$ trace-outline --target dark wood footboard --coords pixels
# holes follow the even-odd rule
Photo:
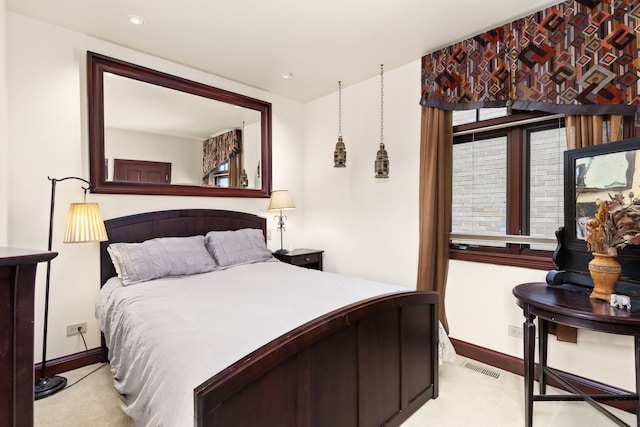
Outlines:
[[[269,343],[200,385],[194,390],[195,426],[278,426],[398,426],[427,401],[438,396],[438,296],[431,292],[409,292],[373,298],[341,309],[314,320]]]

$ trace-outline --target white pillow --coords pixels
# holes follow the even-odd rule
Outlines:
[[[252,263],[273,260],[273,255],[266,245],[262,231],[258,229],[246,228],[233,231],[211,231],[205,235],[205,243],[206,247],[217,263],[218,267],[223,268],[229,267],[235,265]]]
[[[204,245],[204,235],[185,237],[171,237],[151,239],[140,243],[118,243],[110,244],[107,249],[117,272],[124,286],[167,276],[177,276],[208,272],[216,269],[216,263]]]
[[[122,273],[120,265],[119,255],[117,255],[111,247],[112,245],[107,246],[107,251],[113,264],[118,278],[122,279]]]

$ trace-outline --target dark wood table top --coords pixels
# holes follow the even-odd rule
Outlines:
[[[545,283],[527,283],[516,286],[512,291],[520,307],[530,309],[533,314],[542,318],[571,326],[580,327],[599,331],[630,335],[640,335],[640,302],[632,300],[632,309],[630,310],[613,307],[606,301],[590,298],[590,289],[573,285],[550,286]]]
[[[314,249],[302,248],[298,248],[286,252],[281,255],[294,256],[306,255],[309,254],[322,253],[325,251],[323,250]]]
[[[10,247],[0,247],[0,266],[30,264],[41,262],[48,261],[57,256],[57,252],[51,252],[44,250],[40,251],[36,250]]]

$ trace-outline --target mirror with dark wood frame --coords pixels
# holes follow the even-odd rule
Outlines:
[[[640,198],[640,137],[627,140],[571,150],[567,150],[564,155],[564,181],[565,186],[564,205],[565,212],[564,227],[557,232],[559,244],[553,257],[558,269],[547,274],[547,282],[552,285],[567,283],[593,287],[588,269],[588,263],[593,257],[586,246],[584,224],[596,215],[598,200],[609,199],[609,194],[622,193],[626,203],[638,202]],[[640,246],[628,246],[618,252],[618,260],[622,267],[622,273],[616,285],[616,292],[640,298]]]
[[[94,193],[200,196],[255,197],[269,197],[271,188],[271,104],[263,101],[88,51],[87,56],[90,174]]]

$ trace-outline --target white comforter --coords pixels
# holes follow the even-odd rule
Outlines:
[[[173,427],[193,425],[193,389],[207,379],[249,353],[294,328],[335,309],[370,297],[409,289],[366,280],[296,267],[276,261],[238,266],[225,270],[177,278],[165,278],[123,287],[118,278],[111,278],[100,292],[96,304],[96,316],[106,337],[116,389],[122,396],[124,410],[138,426],[164,426]]]

